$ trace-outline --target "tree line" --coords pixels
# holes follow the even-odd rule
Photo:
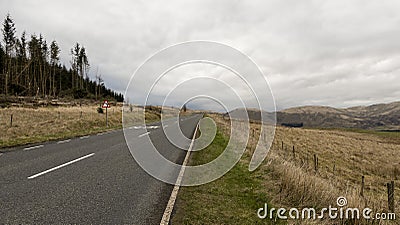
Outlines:
[[[48,98],[65,97],[98,99],[103,98],[109,98],[121,102],[125,99],[123,95],[105,87],[104,81],[100,75],[96,75],[94,80],[89,79],[89,72],[90,66],[85,47],[77,42],[70,50],[71,59],[69,68],[59,62],[61,49],[58,44],[54,39],[49,45],[46,40],[41,34],[38,36],[34,34],[28,38],[25,30],[18,39],[16,35],[16,28],[14,22],[9,13],[4,20],[2,29],[3,41],[0,45],[0,96],[23,96]]]

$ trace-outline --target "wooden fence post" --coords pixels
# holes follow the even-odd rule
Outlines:
[[[394,212],[394,181],[389,182],[391,183],[387,183],[388,199],[388,208],[390,212]]]
[[[282,152],[284,149],[284,145],[283,141],[281,142],[282,146]]]
[[[314,169],[316,173],[318,170],[318,158],[316,154],[314,154]]]
[[[333,169],[333,175],[335,172],[336,167],[335,169],[336,165],[336,164],[334,162]]]
[[[14,126],[13,125],[13,114],[11,114],[10,119],[10,127]]]
[[[392,179],[391,184],[391,196],[392,196],[391,200],[392,212],[393,212],[395,211],[394,198],[395,197],[394,192],[395,184],[394,186],[394,182]]]
[[[293,150],[292,148],[293,155],[293,159],[295,159],[295,146],[293,144]]]
[[[360,196],[364,197],[364,190],[365,182],[365,178],[366,177],[362,176],[361,187]]]

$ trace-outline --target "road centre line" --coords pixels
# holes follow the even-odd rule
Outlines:
[[[61,168],[74,163],[87,158],[92,156],[96,154],[94,153],[92,153],[87,155],[76,159],[63,164],[52,168],[47,170],[31,176],[27,178],[29,179],[33,179],[40,176],[53,171]]]
[[[61,144],[70,142],[72,140],[70,139],[66,139],[68,140],[58,141],[57,144]]]
[[[22,150],[25,151],[41,148],[45,146],[44,145],[39,145],[37,146],[27,147]]]
[[[138,136],[139,138],[145,136],[149,134],[151,132],[147,132]]]

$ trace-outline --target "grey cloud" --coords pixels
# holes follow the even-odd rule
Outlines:
[[[0,17],[10,12],[15,20],[19,33],[25,30],[29,33],[43,33],[48,40],[56,39],[62,46],[62,61],[69,66],[69,50],[76,41],[86,46],[92,66],[91,74],[93,78],[97,65],[108,87],[124,92],[130,77],[138,66],[157,51],[170,45],[189,40],[213,40],[233,46],[251,57],[261,68],[270,82],[279,109],[306,104],[318,104],[342,107],[399,100],[400,36],[400,2],[395,0],[379,1],[346,0],[332,1],[299,1],[295,0],[253,1],[107,1],[45,1],[1,0]],[[216,77],[229,76],[223,70],[209,71],[193,67],[184,73],[212,73]],[[216,104],[203,101],[195,101],[196,107],[211,107]],[[170,76],[169,80],[165,81],[166,89],[175,84],[174,76]],[[161,94],[154,99],[163,99]]]

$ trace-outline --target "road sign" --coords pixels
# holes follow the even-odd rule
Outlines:
[[[102,108],[105,108],[106,110],[106,127],[108,127],[108,114],[107,109],[111,107],[110,106],[108,102],[108,100],[104,100],[103,105],[102,103]]]
[[[108,100],[104,100],[103,105],[102,103],[102,108],[110,108],[110,106],[108,102]]]

